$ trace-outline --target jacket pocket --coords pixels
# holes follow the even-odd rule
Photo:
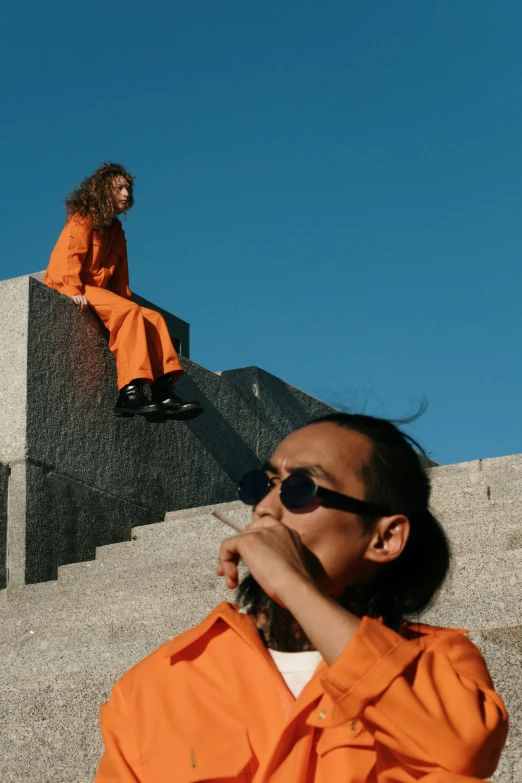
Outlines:
[[[376,756],[373,736],[361,725],[360,721],[352,721],[341,726],[324,730],[317,743],[317,762],[315,783],[330,783],[337,780],[343,780],[349,769],[351,783],[376,783],[375,768]]]
[[[252,751],[246,730],[240,730],[193,736],[171,742],[156,748],[142,759],[142,766],[145,773],[144,779],[145,783],[196,783],[200,781],[219,781],[219,783],[248,783],[253,780]]]

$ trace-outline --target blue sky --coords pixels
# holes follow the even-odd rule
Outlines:
[[[78,181],[105,160],[121,161],[136,177],[136,204],[126,221],[132,289],[192,323],[192,359],[213,370],[256,365],[325,400],[377,415],[404,416],[426,397],[429,409],[409,430],[442,464],[522,452],[521,274],[522,231],[522,4],[509,0],[347,0],[225,1],[73,4],[50,2],[6,6],[0,31],[2,118],[0,129],[3,183],[0,200],[3,228],[1,279],[43,269],[63,222],[63,198]]]

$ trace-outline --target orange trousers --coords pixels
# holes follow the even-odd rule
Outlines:
[[[172,374],[173,380],[177,380],[184,373],[173,345],[165,322],[161,314],[153,310],[145,308],[106,289],[86,285],[84,293],[92,308],[110,333],[109,347],[116,359],[118,390],[137,378],[150,382],[167,373]]]

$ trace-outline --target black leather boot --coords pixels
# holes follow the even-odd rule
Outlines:
[[[174,391],[174,383],[169,375],[163,375],[154,382],[151,386],[151,394],[152,402],[161,404],[167,416],[177,420],[188,420],[196,417],[203,413],[203,408],[199,402],[184,402]]]
[[[143,385],[138,381],[134,380],[125,386],[120,390],[114,410],[116,416],[147,415],[164,413],[164,409],[162,405],[150,401],[143,391]]]

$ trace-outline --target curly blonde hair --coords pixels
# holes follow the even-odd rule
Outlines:
[[[83,179],[68,196],[65,201],[67,219],[76,214],[89,220],[93,230],[100,233],[110,225],[114,217],[114,203],[112,191],[112,183],[115,177],[123,177],[126,182],[129,193],[125,213],[134,205],[133,189],[134,177],[127,172],[121,165],[110,162],[104,163],[89,176]]]

